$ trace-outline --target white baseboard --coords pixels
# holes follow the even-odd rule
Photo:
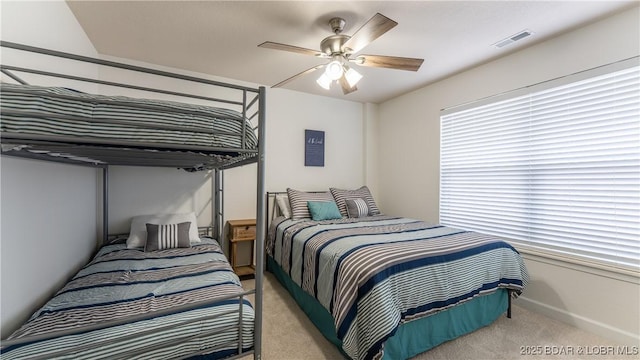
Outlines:
[[[517,305],[527,309],[554,319],[564,322],[582,330],[616,341],[623,345],[640,346],[640,335],[631,333],[591,319],[545,304],[535,300],[530,299],[524,296],[520,296],[516,301]]]

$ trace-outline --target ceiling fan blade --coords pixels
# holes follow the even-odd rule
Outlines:
[[[271,49],[287,51],[301,54],[314,56],[321,57],[326,57],[326,54],[319,51],[290,45],[267,41],[258,45],[258,47],[269,48]]]
[[[358,55],[353,61],[357,64],[362,66],[379,67],[411,71],[418,71],[424,60],[425,59],[400,57],[376,55]]]
[[[318,65],[303,71],[284,80],[272,86],[273,88],[282,86],[297,78],[312,72],[325,66],[325,64],[321,64],[323,65]]]
[[[346,95],[357,90],[358,90],[356,86],[351,87],[348,82],[345,76],[344,75],[338,80],[341,87],[344,95]]]
[[[351,49],[351,53],[356,53],[373,41],[397,25],[398,23],[379,13],[377,13],[352,35],[350,39],[342,47]]]

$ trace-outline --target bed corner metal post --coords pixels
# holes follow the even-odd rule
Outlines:
[[[213,224],[215,233],[211,235],[213,235],[219,243],[224,253],[225,253],[226,247],[223,240],[223,234],[222,213],[223,209],[222,190],[222,170],[218,169],[214,169],[213,176],[212,185],[213,187],[214,207],[212,215],[213,217]]]
[[[109,207],[108,200],[108,165],[104,165],[102,168],[103,182],[102,186],[103,188],[103,200],[102,198],[103,206],[103,234],[102,245],[107,244],[108,240],[108,211]]]
[[[262,330],[263,290],[265,230],[266,219],[265,208],[265,165],[266,143],[266,125],[265,121],[266,115],[266,91],[265,87],[259,87],[259,98],[258,143],[257,200],[257,213],[256,240],[257,238],[256,255],[255,295],[254,360],[261,360]]]

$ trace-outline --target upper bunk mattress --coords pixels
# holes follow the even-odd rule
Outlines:
[[[0,126],[1,132],[51,136],[76,137],[83,139],[95,139],[137,142],[144,144],[154,143],[161,148],[163,144],[217,148],[257,150],[257,139],[251,124],[239,111],[228,109],[169,101],[89,94],[65,88],[10,84],[2,83],[0,87],[0,97],[2,116]]]

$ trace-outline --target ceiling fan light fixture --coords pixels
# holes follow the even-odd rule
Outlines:
[[[326,74],[327,73],[322,73],[322,74],[316,81],[321,87],[327,90],[330,90],[330,87],[331,83],[333,80],[329,78]]]
[[[345,66],[346,71],[345,73],[345,77],[350,87],[354,87],[362,78],[363,76],[358,72],[354,69],[347,66]]]
[[[314,66],[276,84],[272,87],[280,87],[300,77],[325,67],[322,75],[315,81],[322,87],[329,90],[332,82],[337,80],[345,95],[357,90],[356,84],[361,80],[363,76],[348,66],[349,61],[361,66],[396,69],[417,72],[425,59],[378,55],[355,55],[366,46],[396,26],[397,22],[377,12],[351,36],[342,34],[345,24],[344,19],[337,17],[331,19],[329,24],[334,34],[326,37],[320,42],[320,50],[316,50],[268,41],[263,42],[259,47],[281,50],[328,59],[329,63]]]
[[[327,64],[324,74],[325,75],[331,80],[337,80],[341,78],[342,76],[344,71],[343,66],[341,62],[337,60],[334,60]]]

